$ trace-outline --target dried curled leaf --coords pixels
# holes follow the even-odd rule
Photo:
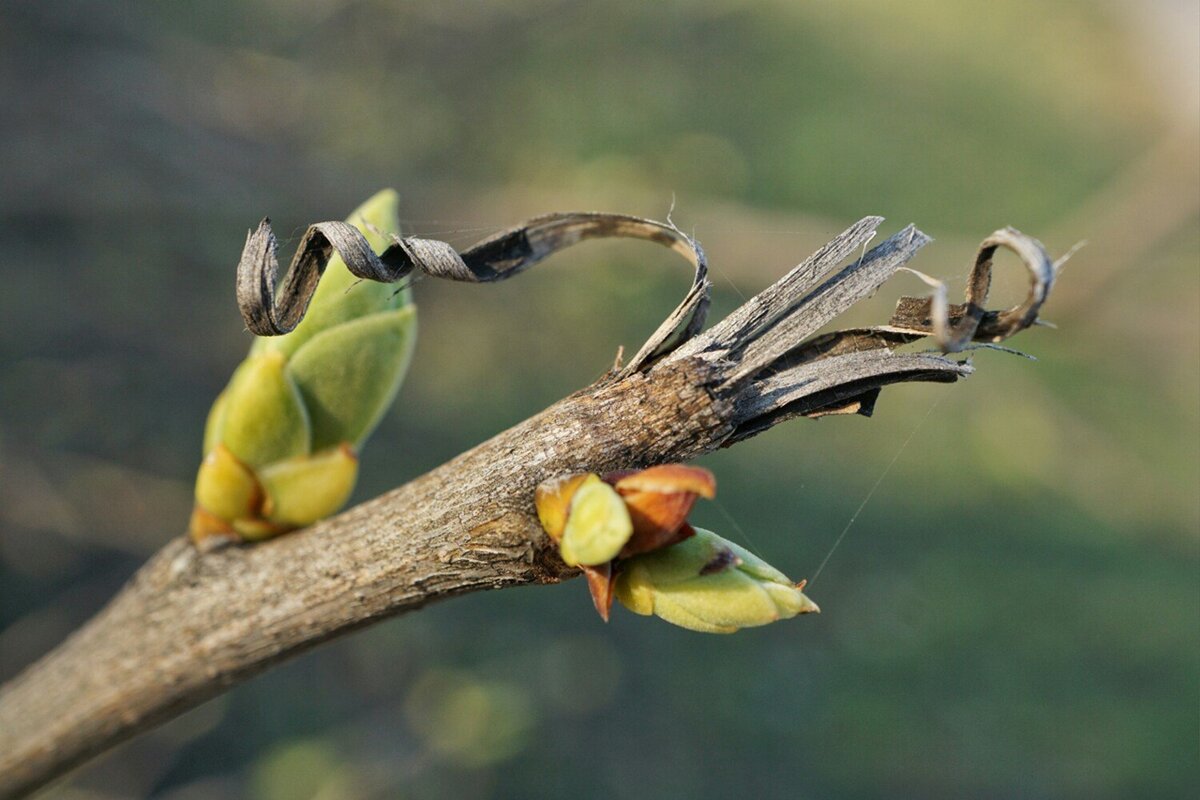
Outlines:
[[[239,307],[249,331],[263,337],[289,333],[303,318],[327,263],[336,251],[354,276],[387,284],[401,281],[416,271],[437,278],[478,283],[492,282],[511,278],[561,249],[591,238],[633,238],[656,242],[682,255],[694,266],[693,284],[681,302],[622,371],[628,373],[642,369],[698,333],[703,325],[709,302],[706,258],[700,245],[673,225],[626,215],[587,212],[574,212],[543,215],[486,239],[460,253],[443,241],[393,235],[391,245],[377,257],[365,235],[350,224],[330,221],[312,224],[303,236],[280,288],[275,288],[279,266],[276,255],[277,241],[266,218],[248,235],[238,267],[237,294]]]
[[[944,284],[935,281],[935,295],[927,298],[902,297],[899,301],[889,327],[899,332],[932,333],[943,352],[959,352],[973,342],[998,343],[1033,325],[1053,286],[1057,271],[1055,265],[1040,242],[1010,226],[994,232],[981,243],[967,286],[965,304],[950,306],[946,300]],[[1030,291],[1022,303],[1003,311],[988,311],[985,307],[990,288],[993,257],[1000,247],[1008,248],[1020,258],[1030,274]]]

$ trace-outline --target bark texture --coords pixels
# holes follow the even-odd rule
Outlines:
[[[982,313],[987,284],[974,279],[967,307],[951,307],[937,294],[927,303],[904,299],[891,325],[816,336],[816,331],[889,278],[929,240],[912,226],[864,253],[881,219],[865,218],[707,332],[696,335],[691,316],[699,301],[686,299],[651,347],[608,376],[406,485],[304,530],[265,542],[199,553],[185,536],[172,540],[139,571],[103,611],[53,651],[0,690],[0,797],[20,797],[118,743],[227,689],[279,661],[343,633],[444,597],[505,586],[559,581],[579,574],[562,563],[536,520],[533,489],[545,478],[571,471],[606,471],[686,460],[753,435],[789,417],[869,412],[882,385],[911,380],[953,381],[971,371],[970,364],[933,352],[898,352],[896,347],[925,335],[960,348],[971,338],[996,339],[1000,319],[1007,335],[1033,323],[1053,280],[1054,267],[1038,243],[1009,229],[986,239],[975,272],[987,269],[996,246],[1014,246],[1029,267],[1034,288],[1025,306],[998,316]],[[699,289],[707,298],[707,283],[699,273],[689,298]]]

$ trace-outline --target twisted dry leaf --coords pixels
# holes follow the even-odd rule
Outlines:
[[[921,336],[932,334],[943,352],[960,352],[972,342],[998,343],[1037,323],[1038,315],[1052,288],[1057,274],[1057,265],[1049,256],[1040,242],[1010,226],[994,232],[982,242],[968,281],[965,304],[949,306],[945,298],[944,285],[935,281],[935,294],[929,298],[904,297],[900,299],[889,326],[890,332],[915,334]],[[1018,256],[1030,274],[1029,293],[1023,302],[1007,310],[986,311],[987,296],[990,290],[993,258],[1000,247],[1008,248]]]
[[[359,278],[387,283],[400,282],[415,272],[438,278],[475,283],[489,283],[511,278],[558,251],[585,240],[600,238],[633,238],[654,242],[669,248],[686,258],[694,268],[693,284],[685,297],[622,372],[637,371],[701,330],[708,309],[710,288],[704,253],[698,243],[673,225],[626,215],[591,212],[572,212],[544,215],[487,238],[460,253],[443,241],[413,237],[393,237],[393,244],[377,256],[363,235],[349,223],[331,221],[312,224],[303,235],[280,289],[276,291],[277,243],[267,218],[248,236],[237,270],[237,300],[248,329],[256,335],[280,335],[291,331],[302,319],[324,269],[335,249],[342,257],[351,273]]]

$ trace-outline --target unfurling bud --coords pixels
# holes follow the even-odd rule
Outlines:
[[[686,519],[698,497],[714,498],[716,483],[709,470],[673,464],[600,476],[588,473],[568,474],[545,481],[535,490],[535,503],[541,525],[558,545],[564,563],[582,568],[596,610],[606,622],[614,597],[638,614],[654,614],[673,624],[701,632],[728,633],[819,610],[786,576],[751,553],[709,531],[694,529]]]
[[[630,610],[643,615],[654,614],[673,624],[696,631],[716,633],[731,633],[745,627],[757,626],[819,610],[785,575],[747,551],[707,530],[695,529],[695,535],[677,544],[621,562],[615,588],[617,599]]]
[[[288,335],[257,338],[210,412],[204,438],[204,457],[198,475],[190,533],[197,544],[210,539],[262,539],[315,522],[339,510],[352,492],[358,469],[357,453],[393,401],[406,372],[415,340],[415,311],[407,289],[399,291],[391,285],[356,279],[336,253],[327,265],[304,319]],[[376,252],[382,252],[399,232],[396,192],[387,189],[371,198],[347,219],[364,234]]]

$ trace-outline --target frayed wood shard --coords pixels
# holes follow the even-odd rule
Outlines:
[[[416,272],[440,278],[484,283],[508,278],[575,242],[601,237],[633,237],[668,246],[693,264],[693,281],[684,299],[626,366],[408,484],[313,526],[260,544],[199,554],[185,536],[170,541],[93,620],[0,690],[0,798],[19,797],[136,733],[173,717],[291,655],[369,623],[457,594],[574,577],[538,524],[533,502],[535,486],[549,477],[569,472],[605,472],[685,460],[743,440],[791,417],[870,412],[883,386],[904,381],[953,381],[971,372],[971,365],[946,356],[979,341],[995,343],[1033,324],[1055,280],[1054,266],[1039,243],[1011,229],[999,230],[982,243],[963,306],[948,306],[943,290],[924,300],[903,299],[890,325],[817,334],[820,329],[894,275],[930,240],[911,225],[864,253],[883,219],[866,217],[708,331],[700,334],[710,292],[703,250],[672,225],[613,214],[554,214],[532,220],[459,253],[444,242],[403,237],[377,257],[354,227],[333,221],[309,227],[278,290],[275,239],[266,220],[249,235],[238,271],[237,298],[248,328],[255,333],[282,334],[298,324],[332,252],[339,252],[356,275],[370,280],[399,281]],[[1016,250],[1031,273],[1028,301],[1005,312],[984,311],[993,255],[999,246]],[[902,353],[900,347],[927,337],[944,352]]]

